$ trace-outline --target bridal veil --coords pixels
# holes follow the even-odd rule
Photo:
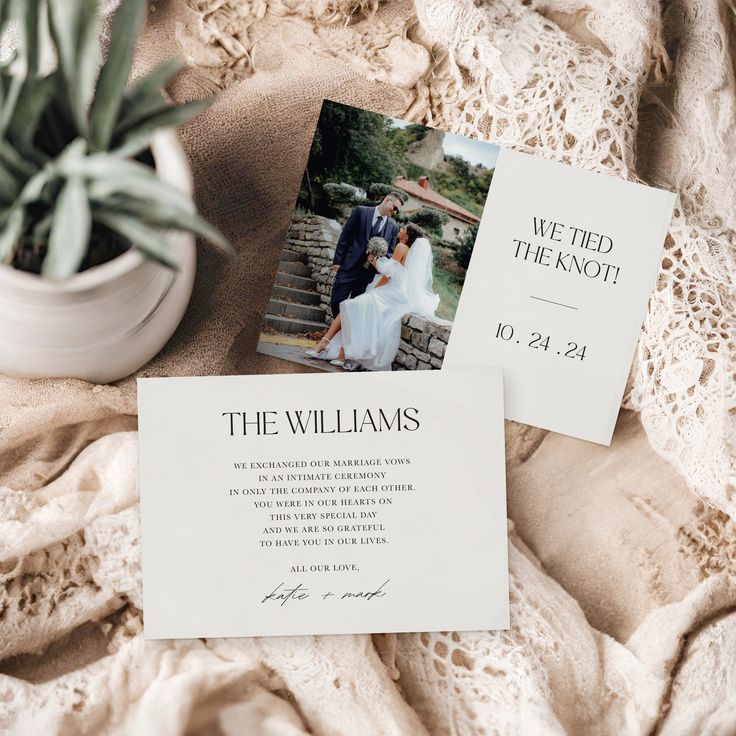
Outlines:
[[[439,296],[433,292],[433,255],[431,245],[427,238],[422,237],[417,239],[412,245],[406,259],[405,264],[406,287],[409,305],[408,312],[414,313],[424,317],[433,317],[439,303]]]

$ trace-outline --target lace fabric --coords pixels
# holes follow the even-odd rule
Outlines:
[[[0,667],[0,731],[11,733],[105,733],[402,734],[727,734],[733,722],[732,641],[736,640],[736,532],[733,527],[734,439],[734,134],[733,19],[724,4],[622,0],[482,1],[226,0],[178,3],[153,0],[138,65],[148,67],[175,43],[190,65],[169,91],[179,100],[221,91],[221,102],[184,131],[205,212],[245,235],[227,272],[203,253],[198,290],[180,334],[146,372],[180,375],[281,370],[250,356],[271,282],[272,261],[283,245],[283,228],[301,175],[321,95],[618,176],[676,189],[679,201],[630,377],[625,410],[608,458],[593,463],[610,481],[607,492],[563,473],[589,449],[579,442],[559,461],[558,438],[507,422],[508,471],[533,467],[539,493],[514,496],[510,550],[512,628],[506,632],[455,632],[369,636],[144,642],[142,630],[133,381],[100,388],[73,381],[26,382],[0,378]],[[586,539],[583,566],[579,546],[550,533],[553,507],[572,508],[565,532]],[[625,526],[611,517],[614,501],[628,509]],[[648,449],[647,440],[684,478]],[[610,610],[628,614],[624,626]]]

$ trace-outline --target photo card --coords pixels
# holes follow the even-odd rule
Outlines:
[[[257,351],[328,372],[441,369],[498,153],[499,147],[325,99],[320,114],[302,182],[278,265]]]
[[[503,369],[506,418],[599,443],[610,444],[646,306],[655,282],[675,198],[672,193],[510,150],[487,143],[325,100],[281,256],[257,349],[262,353],[332,372],[494,367]]]

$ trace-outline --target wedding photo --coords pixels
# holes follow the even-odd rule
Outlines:
[[[498,156],[498,146],[326,100],[321,110],[302,183],[278,265],[258,345],[258,352],[328,371],[440,370]]]

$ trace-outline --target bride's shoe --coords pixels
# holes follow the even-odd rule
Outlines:
[[[348,362],[344,352],[341,347],[336,359],[330,361],[330,365],[335,365],[339,368],[341,368]],[[342,358],[340,357],[342,354]]]
[[[312,348],[305,350],[305,355],[309,357],[322,360],[326,360],[325,354],[330,343],[330,340],[326,338],[322,338],[318,343],[317,348],[320,344],[325,343],[325,347],[320,351]]]
[[[356,371],[360,368],[359,363],[351,359],[346,358],[344,359],[337,359],[330,361],[330,364],[339,367],[343,368],[344,371]]]
[[[337,358],[330,361],[330,364],[341,368],[345,366],[347,362],[349,362],[345,355],[344,350],[341,348]]]

